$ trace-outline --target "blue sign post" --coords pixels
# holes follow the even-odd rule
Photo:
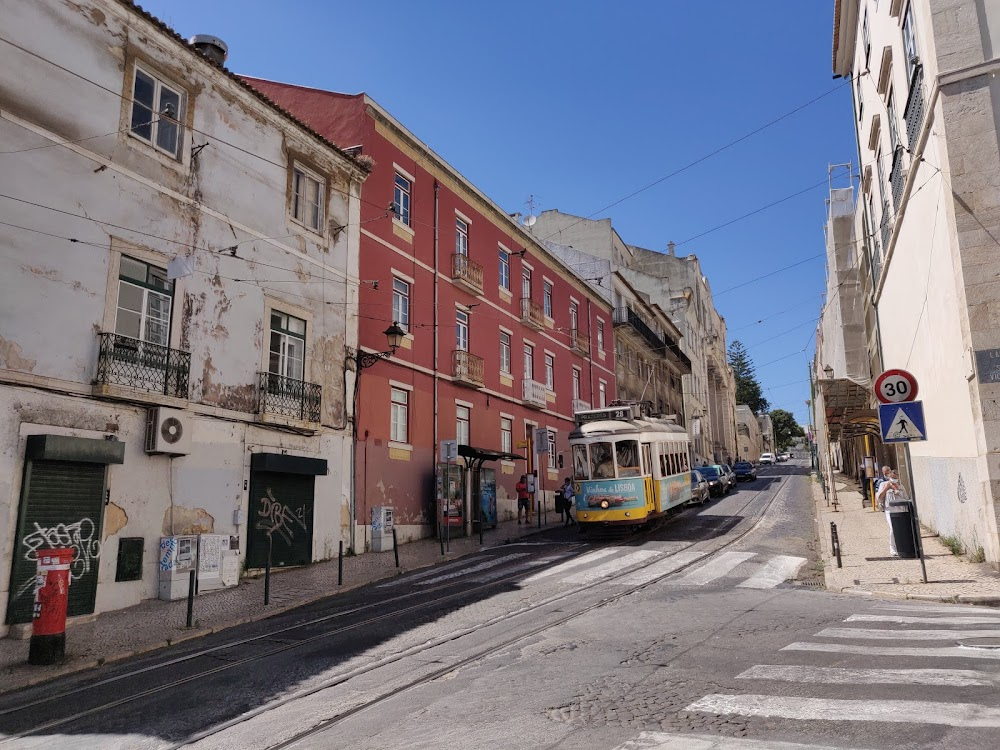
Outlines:
[[[922,403],[917,401],[899,403],[883,404],[879,405],[879,416],[882,439],[884,443],[907,443],[926,440],[926,431]]]

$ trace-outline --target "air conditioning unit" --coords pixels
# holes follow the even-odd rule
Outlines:
[[[145,449],[146,453],[153,454],[186,455],[191,452],[191,437],[192,425],[190,416],[181,410],[158,407],[150,409],[148,413],[146,430]]]

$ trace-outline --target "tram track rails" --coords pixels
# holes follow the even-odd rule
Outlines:
[[[749,527],[721,544],[712,545],[696,558],[658,577],[615,593],[583,608],[577,608],[460,661],[451,664],[326,720],[285,742],[272,746],[276,750],[330,727],[357,713],[436,679],[442,675],[618,600],[701,563],[707,558],[739,542],[755,529],[787,484],[783,482],[775,489],[770,485],[757,491],[730,517],[738,519],[728,530],[712,529],[682,548],[566,591],[557,593],[468,628],[462,628],[429,641],[389,655],[369,665],[339,673],[308,689],[299,691],[254,710],[191,735],[168,748],[181,748],[210,737],[257,716],[439,646],[460,639],[481,628],[494,626],[530,614],[581,594],[730,533],[746,520]],[[56,718],[0,739],[0,747],[13,741],[70,725],[82,719],[240,667],[298,649],[325,639],[426,609],[515,582],[525,576],[522,570],[472,588],[462,588],[455,592],[352,622],[263,652],[220,664],[156,686]],[[0,717],[27,711],[123,681],[227,650],[291,634],[295,631],[333,621],[460,585],[459,579],[443,585],[406,593],[374,603],[351,607],[330,614],[291,624],[250,637],[224,643],[1,710]],[[741,515],[767,492],[773,493],[750,517]],[[569,558],[621,543],[621,539],[588,546],[587,550]],[[654,534],[658,528],[629,537],[634,540]],[[673,520],[685,515],[682,511]]]

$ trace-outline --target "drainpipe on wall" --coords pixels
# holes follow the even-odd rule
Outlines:
[[[435,478],[434,519],[435,528],[439,528],[436,492],[437,460],[439,445],[439,391],[438,387],[439,357],[439,320],[438,316],[439,296],[439,183],[435,178],[434,185],[433,240],[433,265],[434,269],[433,290],[434,308],[433,319],[433,441],[432,462],[433,474]]]
[[[589,389],[591,404],[591,408],[600,408],[595,395],[593,377],[594,379],[593,362],[595,341],[594,340],[593,328],[594,324],[592,310],[592,303],[588,298],[587,303],[588,327],[588,351]]]

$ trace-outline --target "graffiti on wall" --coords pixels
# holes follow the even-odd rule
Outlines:
[[[34,529],[23,537],[22,542],[27,549],[23,559],[37,564],[39,550],[52,549],[74,549],[74,556],[70,570],[71,580],[77,580],[90,573],[101,553],[101,543],[97,537],[96,525],[88,517],[71,524],[60,524],[47,528],[41,527],[37,522],[33,523]],[[33,576],[16,592],[15,599],[34,589],[37,579]]]
[[[306,506],[304,505],[295,510],[277,500],[274,496],[272,490],[268,488],[266,496],[260,498],[259,519],[255,525],[256,529],[265,531],[270,536],[276,533],[283,538],[286,544],[291,544],[297,527],[303,531],[307,531],[306,514]]]

